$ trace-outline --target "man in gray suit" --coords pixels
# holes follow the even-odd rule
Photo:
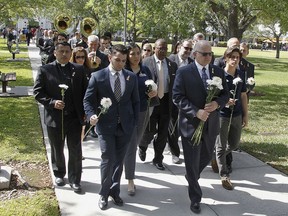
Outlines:
[[[109,56],[110,64],[109,66],[97,72],[92,74],[84,99],[84,110],[91,125],[96,125],[101,151],[101,182],[100,197],[98,205],[101,210],[107,209],[108,201],[109,195],[117,206],[123,206],[123,201],[120,197],[120,181],[123,169],[123,163],[127,148],[132,134],[131,132],[136,126],[139,110],[139,98],[137,78],[134,73],[124,69],[128,52],[125,46],[120,44],[118,44],[111,47]],[[101,99],[105,97],[111,99],[112,103],[107,112],[98,118]]]
[[[219,117],[219,109],[225,106],[229,98],[229,94],[223,70],[210,64],[212,56],[211,46],[209,42],[202,39],[195,44],[194,51],[195,62],[186,66],[179,68],[177,72],[173,88],[173,102],[179,109],[179,126],[183,149],[186,172],[186,177],[189,187],[189,196],[191,203],[190,208],[192,212],[197,213],[201,212],[200,204],[202,196],[202,192],[198,180],[202,171],[211,160],[216,138],[219,133],[220,128]],[[223,89],[215,99],[211,103],[206,103],[207,91],[205,88],[207,78],[211,80],[214,75],[222,79]],[[201,141],[199,145],[195,144],[191,139],[200,121],[205,121]]]
[[[158,87],[158,96],[159,102],[157,106],[154,106],[154,108],[150,118],[150,121],[145,131],[141,141],[139,145],[139,156],[142,161],[145,161],[147,147],[153,139],[154,154],[155,153],[154,157],[153,162],[157,169],[164,170],[165,168],[162,163],[163,157],[163,152],[165,148],[167,139],[167,134],[169,122],[172,110],[172,89],[176,71],[177,69],[177,65],[166,57],[167,53],[167,42],[163,39],[158,39],[155,43],[154,50],[155,54],[143,60],[143,65],[147,66],[150,70],[152,75],[153,80],[157,83]],[[170,148],[179,148],[177,142],[177,146],[170,146]],[[157,135],[154,137],[155,133]]]
[[[171,119],[169,123],[168,140],[169,146],[175,147],[170,149],[172,156],[172,162],[175,164],[180,164],[181,162],[179,158],[180,154],[180,149],[178,143],[179,134],[178,133],[178,109],[173,103]],[[179,47],[179,52],[176,54],[170,54],[169,59],[177,64],[178,68],[185,66],[194,62],[194,60],[190,57],[192,50],[192,41],[188,39],[185,39],[180,42]]]

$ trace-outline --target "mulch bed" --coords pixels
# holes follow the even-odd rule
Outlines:
[[[10,162],[6,164],[2,164],[2,166],[8,166],[17,172],[12,172],[9,189],[0,190],[0,201],[3,201],[18,198],[24,196],[33,196],[37,190],[48,188],[52,188],[53,186],[51,175],[48,163],[40,163],[18,162]],[[18,172],[21,176],[21,177],[18,176]]]

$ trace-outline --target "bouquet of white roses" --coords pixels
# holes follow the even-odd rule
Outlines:
[[[65,93],[68,88],[69,87],[65,84],[59,84],[59,86],[61,90],[62,101],[64,102]],[[64,140],[64,111],[62,108],[62,120],[61,118],[62,122],[61,120],[62,126],[62,140]]]
[[[112,102],[110,98],[103,97],[100,102],[100,103],[101,106],[99,106],[100,110],[100,114],[99,112],[98,117],[99,119],[101,115],[107,113],[108,110],[112,104]],[[85,138],[90,131],[93,126],[92,124],[86,133],[85,134],[84,136]]]
[[[207,92],[206,103],[210,103],[217,95],[219,91],[223,89],[222,83],[222,79],[219,77],[215,76],[211,79],[213,80],[209,79],[207,81],[208,86],[207,87]],[[198,126],[194,132],[193,137],[192,135],[191,141],[194,141],[194,145],[199,145],[201,140],[203,130],[205,122],[201,120]]]
[[[149,79],[145,81],[145,86],[146,84],[147,89],[146,93],[148,94],[149,93],[152,91],[157,91],[158,88],[156,83],[151,79]],[[152,98],[148,97],[147,106],[147,111],[146,113],[144,122],[146,122],[146,120],[149,116],[149,110],[151,99]],[[149,124],[149,128],[150,130],[150,126]]]

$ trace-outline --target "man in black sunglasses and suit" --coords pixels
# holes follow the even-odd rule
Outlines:
[[[185,66],[178,69],[176,75],[173,88],[173,101],[179,110],[179,129],[181,137],[186,171],[186,178],[188,182],[188,190],[191,203],[190,208],[192,212],[197,213],[201,212],[200,204],[202,196],[202,191],[198,182],[201,173],[211,160],[215,144],[216,138],[220,131],[219,110],[225,106],[228,101],[229,94],[223,70],[210,64],[212,56],[211,46],[209,42],[202,39],[195,44],[193,52],[195,59],[194,63]],[[206,84],[207,86],[207,79],[211,79],[215,76],[219,77],[222,81],[223,90],[221,90],[215,99],[209,103],[206,102],[207,92]],[[200,144],[195,143],[194,138],[191,142],[192,137],[200,122],[201,121],[205,122],[204,125]]]
[[[170,118],[168,133],[168,141],[170,148],[170,149],[172,156],[172,163],[176,164],[180,164],[181,162],[180,157],[179,159],[180,153],[180,149],[178,143],[179,134],[178,133],[178,109],[173,103],[172,109],[171,120]],[[169,59],[177,64],[178,68],[182,67],[189,64],[193,63],[194,61],[190,56],[192,52],[193,46],[192,41],[188,39],[185,39],[180,42],[179,47],[179,52],[176,54],[170,54]]]

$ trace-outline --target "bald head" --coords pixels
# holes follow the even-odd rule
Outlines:
[[[239,42],[238,38],[234,37],[232,38],[230,38],[227,42],[227,46],[228,48],[235,47],[239,47],[240,46],[240,42]]]
[[[195,52],[200,51],[200,52],[205,48],[210,48],[211,51],[211,45],[209,41],[203,40],[198,41],[196,44],[195,44],[193,52]]]

